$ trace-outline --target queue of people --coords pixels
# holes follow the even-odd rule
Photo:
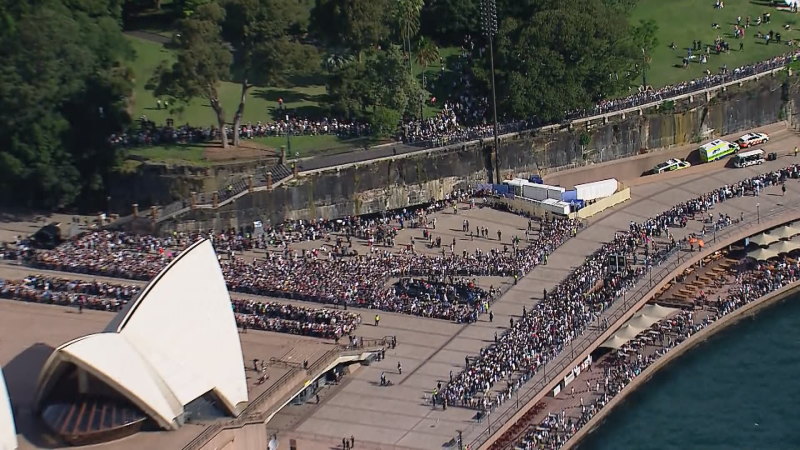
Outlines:
[[[516,448],[527,450],[540,449],[557,449],[562,446],[645,369],[688,338],[725,316],[754,301],[800,280],[800,261],[783,259],[773,263],[757,262],[753,264],[740,264],[733,283],[728,289],[726,295],[706,304],[708,314],[703,316],[692,311],[681,311],[675,316],[665,321],[658,322],[603,359],[600,365],[604,373],[594,388],[587,382],[586,402],[580,406],[580,413],[578,417],[567,416],[566,410],[550,414],[539,423],[529,427],[516,444]]]
[[[330,339],[335,339],[351,334],[361,324],[361,315],[352,312],[287,304],[240,299],[231,299],[236,324],[243,329],[254,329]],[[120,310],[142,290],[139,286],[125,285],[96,281],[75,280],[41,275],[31,275],[21,280],[0,280],[0,298],[36,303],[49,304],[115,312]]]
[[[731,185],[726,185],[671,208],[640,223],[631,222],[628,232],[618,232],[612,241],[605,244],[551,291],[544,293],[542,300],[529,311],[523,310],[522,318],[511,322],[509,328],[490,346],[482,349],[477,357],[465,359],[465,369],[455,376],[438,395],[452,405],[458,405],[488,411],[494,409],[520,387],[521,383],[510,383],[498,392],[492,388],[502,380],[508,380],[515,376],[528,380],[566,347],[630,288],[636,284],[649,269],[661,263],[678,248],[678,244],[670,232],[670,227],[685,226],[687,219],[705,221],[706,214],[715,204],[737,195],[757,195],[760,186],[778,185],[787,178],[799,178],[800,165],[794,164],[784,168],[760,174]],[[620,265],[620,258],[626,262]]]
[[[331,339],[335,340],[352,333],[361,323],[361,315],[346,311],[307,307],[273,302],[261,302],[252,300],[232,299],[232,304],[237,325],[245,329],[255,329]]]
[[[375,239],[384,230],[384,247],[391,243],[390,234],[407,226],[420,227],[426,234],[436,229],[435,219],[429,213],[445,207],[457,207],[458,201],[470,199],[466,192],[457,192],[445,200],[412,210],[405,210],[378,218],[350,218],[334,221],[302,222],[266,230],[257,238],[245,233],[177,234],[163,238],[105,231],[89,232],[65,243],[53,250],[37,251],[27,257],[28,264],[39,268],[142,280],[150,280],[183,249],[199,237],[209,236],[219,254],[228,254],[220,263],[228,286],[231,291],[331,304],[344,307],[355,306],[463,322],[476,321],[478,315],[487,311],[486,301],[469,302],[470,293],[456,288],[447,298],[399,290],[389,285],[392,278],[411,277],[442,283],[453,277],[498,276],[519,278],[539,264],[546,263],[547,255],[577,233],[580,223],[571,219],[554,217],[540,222],[539,237],[523,246],[521,239],[515,239],[502,250],[457,252],[453,240],[448,254],[443,247],[441,255],[434,256],[418,253],[412,243],[398,253],[380,247]],[[331,242],[330,230],[339,230],[335,246],[325,246],[300,252],[290,250],[291,240],[320,239]],[[264,246],[269,250],[269,244],[278,244],[279,248],[266,252],[264,258],[248,259],[235,256],[254,247]],[[369,240],[370,251],[362,255],[352,250],[351,236]]]

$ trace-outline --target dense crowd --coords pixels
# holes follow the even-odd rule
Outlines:
[[[257,137],[271,137],[291,135],[298,136],[332,135],[344,138],[351,138],[369,135],[371,131],[367,123],[356,122],[324,117],[316,120],[300,117],[291,117],[287,120],[282,120],[267,122],[246,123],[240,125],[239,130],[241,139],[251,139]],[[171,144],[186,144],[212,141],[220,137],[219,129],[215,127],[196,127],[188,124],[176,126],[170,122],[166,125],[160,126],[143,115],[138,122],[139,126],[118,134],[112,134],[109,138],[109,143],[117,147],[132,147]],[[229,139],[233,138],[233,128],[227,126],[224,131]]]
[[[622,348],[607,356],[602,363],[603,372],[602,381],[598,382],[595,388],[595,395],[581,398],[580,415],[576,418],[567,415],[566,411],[550,414],[538,425],[529,429],[518,443],[517,448],[526,450],[541,449],[557,449],[561,447],[616,395],[646,368],[664,354],[703,327],[694,323],[691,312],[682,311],[670,319],[655,324],[649,330],[645,330],[627,343]],[[589,399],[584,403],[583,398]]]
[[[654,324],[652,328],[643,332],[603,360],[603,381],[597,385],[596,394],[590,401],[583,405],[578,419],[567,417],[566,411],[549,415],[540,423],[529,429],[516,446],[524,450],[543,449],[556,449],[561,447],[614,397],[618,394],[645,369],[662,356],[694,334],[728,314],[768,294],[800,280],[800,262],[792,260],[782,260],[776,263],[755,263],[754,267],[737,270],[735,282],[728,290],[727,295],[711,303],[710,314],[701,319],[694,312],[682,311],[671,319]]]
[[[97,281],[74,280],[40,275],[30,275],[24,279],[0,281],[0,298],[14,299],[29,302],[61,305],[66,306],[79,306],[83,308],[110,311],[118,311],[140,292],[140,287],[131,285],[122,285]]]
[[[539,222],[539,236],[525,245],[518,239],[503,249],[457,253],[451,244],[449,254],[442,245],[442,255],[432,256],[417,252],[412,243],[398,252],[390,251],[396,231],[407,226],[423,228],[425,233],[435,228],[435,219],[430,213],[442,208],[455,206],[459,200],[470,200],[466,193],[457,193],[443,201],[413,210],[406,210],[375,218],[347,218],[335,221],[296,222],[267,229],[257,237],[249,233],[178,234],[164,238],[105,231],[87,233],[63,244],[53,250],[35,252],[26,260],[33,266],[46,269],[145,280],[153,278],[173,257],[199,237],[210,237],[219,254],[228,255],[220,261],[228,287],[232,291],[332,304],[345,307],[356,306],[464,322],[476,321],[478,314],[485,312],[494,295],[486,295],[482,301],[470,301],[475,292],[460,290],[452,278],[484,276],[520,277],[539,264],[545,263],[548,255],[578,231],[579,221],[555,217]],[[448,284],[454,289],[445,296],[431,295],[422,291],[410,292],[391,285],[392,278],[412,278]],[[323,239],[330,244],[311,250],[295,251],[289,248],[291,241]],[[253,248],[268,248],[277,245],[262,258],[246,259],[235,255]],[[371,251],[359,255],[352,247],[351,237],[369,240]],[[423,245],[436,246],[437,242],[431,239]],[[334,242],[333,231],[338,231]]]
[[[663,262],[677,247],[676,241],[668,229],[686,225],[687,220],[696,219],[705,221],[707,213],[715,204],[746,193],[757,195],[761,187],[779,184],[787,178],[799,178],[800,166],[796,164],[784,168],[754,176],[731,185],[726,185],[671,208],[640,223],[631,222],[628,232],[618,232],[612,241],[604,245],[550,292],[545,292],[544,298],[529,311],[523,310],[522,318],[512,323],[493,345],[482,349],[477,357],[466,361],[466,368],[454,377],[437,396],[451,404],[486,410],[491,410],[507,398],[546,363],[562,351],[569,342],[581,333],[643,276],[647,269]],[[490,392],[500,380],[509,379],[516,374],[522,382],[511,384],[494,395]],[[614,255],[624,255],[626,260],[634,260],[634,265],[614,266]],[[661,244],[656,237],[663,237]]]
[[[406,120],[399,124],[397,140],[411,144],[433,147],[491,137],[494,131],[489,115],[489,101],[486,97],[475,98],[469,94],[472,83],[466,67],[472,63],[474,44],[468,36],[454,71],[463,75],[450,81],[448,92],[454,92],[453,98],[443,103],[441,111],[435,116],[419,120]],[[725,66],[716,75],[708,72],[705,76],[656,89],[644,88],[627,97],[602,100],[593,107],[567,112],[566,117],[571,120],[603,114],[666,100],[786,66],[800,55],[800,50],[756,63],[744,65],[730,70]],[[240,124],[240,136],[245,139],[257,137],[296,135],[334,135],[347,138],[369,135],[371,131],[367,123],[347,121],[334,118],[311,119],[297,116],[275,121]],[[164,126],[159,126],[142,115],[138,127],[109,137],[109,141],[113,146],[123,147],[204,142],[219,139],[219,129],[213,127],[175,126],[171,122]],[[525,130],[542,124],[535,120],[504,120],[500,119],[497,133],[502,134]],[[233,138],[233,130],[229,126],[225,130],[229,138]]]
[[[333,339],[337,339],[345,335],[351,334],[361,322],[361,316],[347,311],[305,307],[275,302],[260,302],[251,300],[233,299],[232,304],[237,324],[241,327]]]
[[[351,334],[361,322],[360,315],[345,311],[284,304],[276,302],[259,302],[251,300],[233,299],[232,306],[237,325],[245,329],[255,329],[324,338],[335,339]],[[12,299],[21,301],[109,311],[118,311],[141,291],[141,287],[96,281],[75,280],[41,275],[32,275],[20,280],[0,280],[0,298]]]

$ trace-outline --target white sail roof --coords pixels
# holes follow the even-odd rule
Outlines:
[[[37,401],[42,402],[60,363],[71,362],[93,374],[122,393],[165,428],[177,428],[185,405],[211,390],[230,413],[237,415],[248,401],[241,346],[226,285],[210,240],[197,242],[171,262],[108,326],[104,332],[75,340],[61,346],[53,353],[42,371]]]
[[[0,450],[13,450],[17,448],[18,444],[13,414],[10,400],[2,371],[0,368]]]

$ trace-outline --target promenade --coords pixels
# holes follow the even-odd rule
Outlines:
[[[456,407],[432,409],[422,396],[430,393],[439,381],[446,383],[449,373],[462,371],[465,356],[475,355],[492,341],[494,334],[507,327],[510,318],[519,316],[523,305],[530,307],[541,299],[543,289],[550,289],[565,277],[603,242],[610,240],[616,231],[627,230],[630,221],[640,221],[687,199],[743,178],[787,165],[794,160],[785,156],[800,140],[790,132],[770,129],[773,140],[763,148],[767,151],[777,151],[782,157],[765,165],[743,169],[728,169],[723,161],[698,166],[682,171],[644,179],[633,187],[632,200],[592,219],[588,227],[553,253],[546,266],[538,266],[492,306],[495,316],[492,324],[485,318],[470,326],[435,323],[418,319],[412,320],[385,315],[380,328],[364,327],[359,331],[366,336],[398,335],[398,349],[387,352],[386,360],[362,369],[340,386],[335,393],[290,430],[280,430],[284,436],[297,438],[310,448],[323,448],[312,445],[336,444],[343,430],[350,430],[362,439],[386,448],[394,447],[435,448],[452,441],[458,429],[463,431],[465,444],[486,437],[488,422],[476,423],[474,410]],[[789,201],[800,197],[800,186],[790,181],[786,197],[769,190],[758,197],[748,196],[720,203],[714,213],[727,213],[734,217],[754,213],[759,202],[758,212],[766,217],[781,212]],[[618,172],[630,172],[629,164],[642,165],[635,161],[604,165],[603,176],[613,176]],[[673,229],[676,240],[691,232],[700,233],[701,225],[696,221],[683,229]],[[381,372],[388,373],[396,385],[388,388],[379,386],[377,381]],[[491,415],[498,418],[516,404],[507,402]],[[617,314],[623,302],[617,302],[606,314]],[[403,361],[403,376],[395,374],[397,361]],[[540,380],[535,378],[527,383],[534,387]],[[598,177],[587,169],[586,176]],[[563,360],[572,359],[569,355],[562,355]]]
[[[690,146],[557,174],[544,180],[568,185],[614,176],[632,187],[632,199],[593,218],[586,228],[551,254],[546,265],[539,265],[515,285],[508,279],[481,280],[508,291],[491,306],[495,318],[491,323],[484,314],[477,323],[466,325],[434,319],[382,312],[380,326],[370,326],[375,311],[354,308],[365,320],[355,334],[367,338],[397,337],[398,348],[387,350],[385,359],[360,368],[345,378],[342,383],[324,391],[320,404],[288,407],[267,425],[269,432],[278,432],[281,449],[288,448],[289,439],[295,438],[302,449],[329,449],[341,444],[341,437],[353,435],[360,448],[439,448],[453,443],[458,430],[462,430],[465,444],[480,444],[498,431],[502,423],[514,415],[517,403],[508,401],[493,412],[488,420],[477,423],[475,410],[460,407],[432,408],[427,398],[438,383],[447,383],[450,374],[463,370],[465,357],[476,355],[521,314],[523,306],[529,309],[542,299],[543,289],[550,290],[567,276],[604,242],[610,241],[617,231],[626,231],[631,221],[640,222],[676,204],[729,183],[796,162],[788,154],[800,141],[800,137],[778,125],[764,128],[773,138],[763,149],[776,152],[782,157],[765,165],[741,169],[725,168],[726,161],[700,165],[678,172],[641,178],[637,175],[660,160],[673,156],[684,157],[696,146]],[[435,232],[447,242],[454,237],[457,250],[479,247],[484,249],[497,248],[515,234],[523,235],[526,223],[524,219],[487,208],[462,208],[457,214],[447,211],[436,213],[439,223]],[[733,217],[758,215],[766,221],[797,213],[797,200],[800,196],[800,184],[790,179],[785,197],[778,188],[769,188],[758,197],[747,196],[718,204],[713,213],[726,213]],[[460,223],[464,218],[503,233],[503,241],[477,238],[473,241],[460,230]],[[548,367],[566,366],[581,353],[579,344],[589,344],[593,337],[586,334],[575,339],[576,354],[565,350]],[[537,395],[545,381],[542,373],[538,373],[519,392],[521,405]],[[686,228],[671,229],[677,240],[689,233],[699,233],[701,224],[691,220]],[[632,305],[617,301],[606,312],[606,317],[619,317]],[[419,239],[421,229],[406,229],[396,241],[403,245],[413,237]],[[383,371],[393,383],[391,387],[380,386],[378,381]],[[29,344],[37,339],[33,331],[16,345]],[[320,243],[302,243],[296,248],[312,248]],[[418,250],[426,252],[437,251],[418,244]],[[643,280],[632,292],[643,289],[648,280]],[[591,327],[586,333],[597,335],[601,330]],[[397,373],[397,362],[403,365],[403,375]],[[70,320],[83,320],[82,316],[70,314]],[[363,242],[358,242],[359,252],[367,249]],[[252,333],[267,338],[275,333]],[[14,268],[12,273],[22,275],[22,269]],[[558,375],[549,373],[548,380]]]

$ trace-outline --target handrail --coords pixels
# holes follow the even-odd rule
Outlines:
[[[545,363],[542,368],[543,377],[527,387],[523,393],[518,393],[517,407],[509,400],[504,404],[509,405],[497,418],[492,420],[490,412],[489,425],[476,436],[470,443],[470,448],[476,449],[487,442],[493,436],[491,422],[497,424],[496,430],[522,409],[536,396],[540,394],[547,384],[553,382],[554,378],[547,378],[547,372],[558,374],[570,366],[574,361],[574,355],[585,353],[599,337],[614,326],[616,321],[629,311],[628,305],[634,306],[645,297],[651,290],[653,285],[657,283],[683,264],[682,250],[674,251],[657,266],[653,266],[647,275],[642,276],[636,283],[631,293],[623,295],[623,303],[616,299],[603,314],[608,314],[608,327],[595,326],[594,328],[588,328],[577,338],[565,345],[549,364]],[[799,210],[800,206],[789,206],[765,212],[752,212],[744,214],[744,220],[716,232],[716,239],[722,239],[736,232],[741,232],[743,228],[748,228],[774,216],[784,214],[788,211]],[[470,432],[475,431],[480,423],[475,423],[462,433],[465,437]],[[541,371],[537,370],[531,377],[536,377]],[[555,367],[550,364],[557,361]]]
[[[254,423],[264,423],[269,417],[272,411],[256,411],[266,399],[282,388],[301,371],[297,370],[290,370],[284,374],[274,383],[247,405],[238,417],[225,422],[219,422],[209,426],[201,433],[189,442],[182,450],[196,450],[200,448],[214,436],[223,429],[228,428],[235,428]],[[329,350],[314,363],[304,372],[308,375],[312,375],[326,366],[332,363],[341,355],[342,346],[337,346]]]

